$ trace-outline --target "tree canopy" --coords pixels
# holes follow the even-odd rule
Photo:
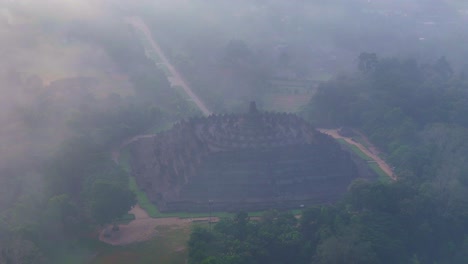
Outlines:
[[[463,116],[467,116],[468,85],[463,74],[454,71],[447,60],[443,57],[431,64],[421,64],[412,59],[382,58],[370,53],[363,53],[359,59],[358,71],[353,74],[338,77],[320,85],[319,90],[302,113],[317,127],[344,126],[356,129],[367,135],[383,152],[383,156],[395,169],[398,181],[390,183],[372,182],[365,180],[357,180],[352,183],[345,198],[335,205],[318,206],[304,210],[298,219],[289,213],[267,212],[257,221],[248,220],[244,214],[222,220],[216,224],[212,232],[198,228],[192,234],[189,244],[189,263],[311,263],[315,264],[336,263],[468,263],[468,186],[467,182],[468,146],[468,124]]]

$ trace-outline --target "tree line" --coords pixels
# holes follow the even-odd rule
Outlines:
[[[258,220],[250,220],[245,213],[239,213],[235,217],[221,220],[212,231],[202,228],[193,229],[189,243],[189,263],[340,263],[468,263],[468,186],[466,165],[468,160],[468,131],[466,122],[468,91],[468,71],[453,69],[448,61],[443,57],[431,64],[422,64],[410,59],[380,58],[374,53],[362,53],[358,59],[358,70],[354,73],[337,77],[320,85],[318,92],[301,113],[317,127],[350,127],[363,132],[381,149],[399,177],[397,182],[385,183],[357,180],[351,184],[345,197],[338,204],[317,206],[304,210],[298,217],[286,212],[267,212]]]
[[[197,114],[181,96],[171,88],[166,76],[153,62],[146,58],[144,51],[128,28],[121,27],[125,30],[116,32],[114,26],[107,31],[79,24],[69,26],[72,37],[86,41],[90,41],[103,48],[117,65],[117,72],[128,77],[134,92],[125,96],[113,92],[103,96],[97,96],[89,92],[89,81],[85,78],[77,78],[58,83],[60,89],[67,89],[67,85],[78,86],[82,88],[64,101],[55,99],[53,88],[37,96],[37,102],[21,112],[29,131],[39,133],[49,130],[50,121],[66,119],[66,135],[59,145],[52,149],[53,154],[42,152],[43,157],[37,159],[34,166],[26,169],[40,176],[33,191],[23,190],[17,199],[8,205],[8,209],[0,212],[0,263],[62,263],[66,262],[63,258],[83,257],[93,254],[93,248],[86,245],[88,240],[96,237],[95,230],[104,225],[115,221],[127,213],[136,202],[135,194],[129,189],[128,173],[111,160],[111,151],[118,148],[123,141],[131,137],[173,122],[183,117]],[[25,175],[18,175],[15,179],[20,182],[26,183],[31,180]]]

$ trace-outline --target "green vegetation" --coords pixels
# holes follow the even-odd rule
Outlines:
[[[356,135],[351,138],[356,142],[357,142],[362,145],[368,149],[370,148],[370,147],[369,143],[360,136],[358,135]]]
[[[73,12],[59,4],[60,15],[28,5],[22,6],[13,1],[5,4],[2,32],[5,36],[1,81],[2,95],[2,163],[0,167],[0,263],[87,263],[94,258],[94,263],[184,263],[188,255],[191,263],[305,263],[309,264],[334,263],[468,263],[468,69],[466,65],[466,15],[446,7],[468,8],[465,0],[437,1],[373,1],[370,10],[368,1],[301,1],[300,5],[277,1],[244,4],[236,1],[184,1],[185,8],[147,8],[153,1],[123,1],[129,4],[98,4],[107,10],[94,10],[94,4],[73,5]],[[135,201],[131,194],[132,189],[140,200],[145,200],[135,183],[124,170],[109,160],[110,152],[128,138],[151,131],[159,131],[167,124],[199,113],[191,102],[169,84],[167,66],[157,67],[162,60],[150,47],[148,40],[138,31],[132,32],[142,39],[140,44],[121,21],[122,15],[146,15],[160,41],[171,49],[164,49],[202,97],[217,112],[234,109],[248,98],[258,99],[271,93],[269,82],[278,72],[283,78],[318,79],[325,81],[303,113],[315,126],[349,126],[361,131],[386,154],[386,158],[396,169],[399,180],[388,184],[357,181],[351,186],[349,194],[338,204],[309,208],[297,219],[288,213],[264,212],[259,222],[249,221],[245,214],[212,213],[226,218],[209,231],[202,225],[193,232],[189,252],[183,249],[190,230],[161,229],[155,240],[124,247],[112,247],[96,241],[97,227],[108,222],[130,221],[135,217],[124,213]],[[383,51],[387,54],[416,54],[421,61],[397,58],[381,58],[371,52],[359,55],[359,72],[330,79],[329,73],[348,69],[353,59],[349,57],[362,49]],[[197,217],[208,214],[160,214],[155,207],[155,216]],[[445,52],[454,63],[453,68],[446,58],[434,58]],[[388,180],[374,164],[370,164],[382,178]],[[434,25],[425,25],[425,19],[434,20]],[[20,134],[10,128],[21,125]],[[60,76],[78,76],[59,80]],[[287,86],[287,94],[296,88]],[[142,7],[132,2],[144,2]],[[16,153],[16,147],[26,149]]]
[[[136,201],[135,196],[130,188],[128,172],[120,166],[111,161],[111,151],[116,149],[123,141],[149,130],[160,128],[192,113],[186,101],[171,88],[165,75],[144,55],[142,47],[137,45],[129,32],[114,29],[97,33],[94,28],[78,23],[73,25],[80,34],[76,36],[103,48],[116,64],[119,72],[127,76],[134,90],[132,94],[124,96],[114,93],[96,95],[87,91],[89,85],[94,85],[93,81],[83,78],[63,83],[81,88],[67,101],[43,99],[39,104],[32,104],[24,111],[28,122],[35,128],[30,131],[52,133],[45,118],[66,120],[66,131],[53,131],[65,139],[53,152],[52,157],[36,166],[35,174],[39,174],[40,182],[27,182],[36,190],[22,194],[18,190],[18,200],[13,202],[10,210],[1,212],[0,263],[85,263],[100,246],[90,245],[84,241],[96,239],[96,229],[108,223],[131,221],[135,216],[126,214],[130,208]],[[40,98],[50,98],[47,94]]]
[[[194,115],[200,115],[201,113],[198,107],[195,103],[186,92],[182,86],[176,85],[171,87],[180,95],[180,96],[186,100],[186,104],[188,105],[189,109],[188,111]]]
[[[214,226],[213,231],[201,228],[194,229],[189,242],[189,263],[311,263],[315,264],[336,263],[373,263],[382,264],[405,263],[466,263],[468,259],[468,207],[468,179],[466,175],[468,160],[468,123],[465,118],[467,114],[468,90],[466,74],[454,72],[444,57],[430,65],[395,59],[380,59],[371,53],[360,56],[360,71],[354,75],[335,79],[323,84],[303,113],[317,126],[341,126],[354,127],[368,135],[371,141],[386,153],[399,178],[395,183],[374,163],[369,162],[369,166],[380,176],[380,180],[373,182],[358,180],[351,185],[345,198],[335,205],[318,206],[304,210],[299,221],[289,214],[265,213],[259,222],[249,221],[247,215],[241,213],[223,220]],[[364,160],[370,161],[369,157],[358,148],[345,144]]]
[[[162,125],[156,125],[152,127],[151,127],[144,133],[150,134],[154,134],[159,133],[163,131],[168,130],[172,127],[174,123],[168,122]]]
[[[375,161],[361,150],[361,149],[354,145],[349,143],[345,140],[341,138],[336,140],[340,142],[340,143],[344,145],[348,148],[350,149],[361,158],[366,161],[367,161],[369,166],[379,177],[379,181],[386,182],[391,182],[391,180],[390,175],[389,175],[381,169]]]
[[[150,59],[154,61],[156,63],[160,63],[162,61],[157,53],[151,49],[151,50],[146,52],[148,53]]]
[[[300,247],[299,246],[302,242],[301,237],[296,228],[298,221],[292,214],[280,214],[273,211],[264,214],[260,222],[254,221],[249,221],[248,217],[246,213],[239,213],[232,217],[224,219],[214,226],[213,232],[207,229],[199,227],[194,229],[188,242],[189,248],[189,263],[299,263],[302,256]]]
[[[390,239],[392,245],[401,244],[399,248],[391,249],[387,247],[371,250],[373,257],[378,257],[371,263],[465,263],[468,250],[466,246],[468,229],[463,223],[468,222],[466,204],[468,204],[468,189],[466,172],[468,157],[468,131],[466,119],[461,117],[467,115],[468,90],[466,72],[455,72],[447,60],[443,57],[431,64],[422,64],[412,60],[402,60],[395,58],[379,58],[374,54],[362,54],[359,58],[359,73],[335,79],[323,84],[307,108],[304,109],[304,114],[318,126],[340,126],[353,127],[365,133],[386,155],[388,162],[393,165],[399,178],[397,182],[369,185],[357,182],[351,189],[350,196],[355,204],[366,196],[376,200],[365,206],[366,210],[370,210],[366,216],[361,219],[369,223],[379,223],[380,230],[368,231],[364,234],[353,235],[357,244],[361,243],[364,249],[369,246],[374,247],[376,242],[368,236],[382,234],[382,241]],[[374,203],[391,203],[392,212],[406,221],[400,222],[392,220],[399,227],[388,225],[389,230],[394,230],[393,235],[384,231],[387,216],[368,208]],[[385,182],[386,177],[384,172],[379,170],[377,164],[369,164],[380,176],[380,181]],[[441,236],[435,241],[425,235],[429,229]],[[324,253],[325,244],[316,248],[318,253]],[[394,260],[387,258],[398,254],[402,259]],[[392,195],[388,188],[396,190],[406,186]],[[408,223],[414,225],[412,230],[405,229]],[[411,210],[406,212],[410,203],[414,205]],[[332,239],[328,243],[338,243]],[[406,201],[400,195],[408,197]],[[354,225],[349,222],[346,226]]]
[[[115,223],[120,224],[127,224],[132,221],[135,220],[135,215],[133,214],[127,214],[129,213],[125,214],[116,220]]]
[[[377,182],[356,181],[351,185],[349,193],[341,203],[333,206],[317,206],[304,210],[299,220],[289,213],[265,212],[259,221],[250,221],[245,213],[240,213],[233,217],[225,219],[216,224],[211,232],[205,228],[197,228],[192,232],[189,242],[189,263],[294,263],[298,264],[305,263],[321,264],[336,263],[378,263],[408,263],[415,258],[421,261],[446,251],[442,257],[450,259],[450,263],[463,263],[466,258],[466,248],[454,249],[440,240],[438,236],[447,236],[463,244],[464,235],[456,232],[465,226],[463,222],[451,222],[456,219],[456,215],[444,216],[434,212],[438,202],[433,197],[422,194],[406,183],[385,184]],[[427,251],[425,242],[436,246],[437,252]],[[429,235],[425,228],[431,229],[433,233]],[[426,207],[420,205],[428,203]]]
[[[361,158],[367,161],[372,161],[373,159],[363,152],[360,148],[355,145],[349,143],[344,139],[341,138],[336,140],[340,142],[340,143],[344,145],[350,149]]]
[[[168,78],[172,76],[172,74],[169,69],[167,65],[164,63],[159,63],[158,62],[157,67],[163,71]]]
[[[271,93],[263,96],[261,100],[262,108],[268,111],[290,112],[293,113],[298,112],[303,106],[307,104],[313,94],[301,94],[295,95],[276,93]]]
[[[183,97],[187,100],[191,99],[190,98],[185,92],[182,86],[176,85],[171,88],[175,89],[179,94],[183,95]]]
[[[385,183],[389,183],[392,181],[390,177],[387,173],[383,171],[377,163],[371,162],[370,161],[369,165],[372,170],[377,173],[378,177],[378,180]]]
[[[96,220],[96,222],[103,225],[111,222],[115,220],[119,217],[126,214],[136,202],[135,194],[125,185],[116,184],[112,181],[97,180],[93,184],[90,191],[90,209],[92,217]]]
[[[138,203],[142,209],[144,209],[150,216],[155,218],[159,216],[159,213],[157,209],[154,204],[151,203],[145,193],[138,188],[136,181],[134,177],[129,177],[129,182],[130,188],[136,195]]]

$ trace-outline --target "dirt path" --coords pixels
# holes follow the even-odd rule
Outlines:
[[[365,147],[361,144],[355,141],[351,138],[342,136],[338,133],[338,129],[317,129],[321,132],[331,136],[336,139],[342,139],[349,143],[349,144],[353,145],[357,147],[368,156],[373,159],[384,172],[393,180],[397,180],[397,177],[393,172],[390,166],[378,156],[378,154],[377,150],[371,143],[367,141],[369,145],[369,149]]]
[[[138,204],[128,212],[135,215],[135,220],[134,220],[127,224],[123,224],[119,225],[119,231],[112,231],[112,225],[107,226],[104,230],[102,230],[99,236],[100,241],[116,246],[119,245],[126,245],[138,242],[146,241],[151,239],[159,233],[157,227],[172,228],[184,228],[192,224],[192,222],[210,222],[210,217],[192,218],[180,218],[176,217],[156,218],[151,218]],[[219,221],[219,217],[211,217],[211,222],[214,223]]]
[[[209,222],[209,217],[199,218],[180,218],[176,217],[160,218],[152,218],[140,207],[137,204],[129,213],[135,214],[135,219],[128,224],[119,225],[119,231],[112,231],[112,226],[111,225],[105,228],[100,234],[99,239],[103,242],[113,245],[126,245],[138,242],[149,240],[158,234],[157,227],[174,228],[183,228],[189,226],[192,222],[197,221],[197,222],[204,221]],[[216,222],[220,220],[216,217],[211,217],[212,222]]]
[[[181,86],[185,92],[190,98],[197,106],[201,110],[204,115],[209,115],[212,113],[206,106],[192,90],[188,84],[174,66],[172,65],[167,57],[162,50],[159,44],[155,40],[152,35],[149,29],[142,19],[138,17],[130,17],[125,19],[127,23],[133,26],[137,30],[141,31],[145,36],[151,45],[152,49],[156,52],[161,59],[163,64],[165,64],[171,74],[168,78],[172,86]]]
[[[380,153],[380,152],[369,140],[364,134],[359,131],[355,130],[353,130],[353,132],[358,134],[367,146],[367,147],[371,153],[376,154],[374,155],[379,155]]]

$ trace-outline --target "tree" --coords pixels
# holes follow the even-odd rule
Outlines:
[[[91,194],[89,198],[91,215],[95,219],[97,223],[102,224],[108,223],[114,220],[118,217],[121,216],[130,210],[132,206],[136,204],[136,199],[135,194],[126,188],[117,184],[108,181],[98,180],[93,184]]]
[[[435,70],[443,79],[447,79],[453,76],[453,71],[452,67],[445,57],[444,55],[443,57],[439,58],[435,64],[434,66]]]
[[[204,260],[207,263],[213,263],[214,259],[213,255],[215,250],[215,237],[212,232],[206,229],[199,227],[195,227],[191,234],[189,241],[188,240],[188,245],[190,249],[189,254],[189,263],[191,264],[202,263]]]
[[[247,44],[242,40],[231,40],[227,45],[225,49],[225,60],[230,64],[236,65],[245,60],[248,60],[252,53],[249,48]]]
[[[24,239],[20,237],[13,237],[5,247],[0,246],[0,263],[13,264],[34,264],[47,263],[47,262],[44,256],[37,246],[32,241]]]
[[[314,264],[374,264],[379,263],[374,252],[372,251],[371,244],[368,242],[361,241],[354,233],[338,236],[332,236],[319,245],[317,249],[317,253],[315,257]]]
[[[376,54],[374,53],[368,53],[364,52],[359,55],[359,63],[358,65],[359,69],[361,72],[366,74],[371,73],[375,70],[378,64],[378,58]]]

